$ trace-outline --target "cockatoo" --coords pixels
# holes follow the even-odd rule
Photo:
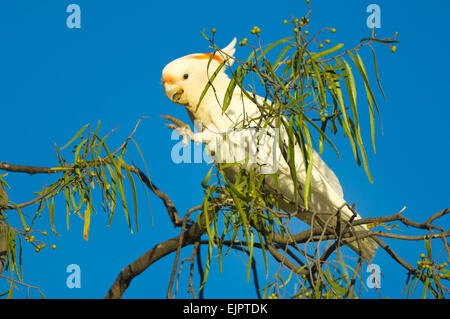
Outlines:
[[[211,82],[211,78],[223,61],[228,68],[232,65],[235,51],[236,37],[228,46],[214,53],[198,53],[186,55],[167,64],[162,71],[162,83],[167,97],[177,104],[184,106],[193,122],[202,124],[200,131],[195,133],[185,124],[169,116],[164,116],[177,125],[169,124],[172,129],[178,130],[181,135],[196,143],[205,143],[212,155],[222,152],[227,155],[219,158],[226,162],[239,162],[243,165],[228,166],[224,171],[227,178],[231,181],[235,181],[240,169],[259,168],[261,173],[265,174],[265,183],[269,190],[282,195],[279,205],[286,212],[313,226],[318,232],[325,225],[335,225],[337,211],[342,222],[362,218],[345,202],[342,188],[337,177],[314,150],[312,157],[311,196],[308,202],[308,210],[299,210],[295,202],[301,203],[303,194],[302,188],[307,177],[301,149],[296,143],[295,152],[296,173],[299,189],[295,188],[289,166],[281,152],[277,132],[281,135],[282,143],[288,144],[288,137],[283,126],[278,131],[267,129],[257,138],[254,129],[261,117],[260,108],[237,87],[234,90],[231,101],[227,109],[223,111],[222,106],[230,80],[225,67],[221,68]],[[373,239],[367,237],[347,244],[368,261],[372,260],[377,249],[377,245]],[[364,224],[354,227],[354,231],[368,230]],[[207,84],[213,82],[202,99],[201,96]],[[258,96],[255,99],[263,104],[263,98]],[[274,178],[273,173],[277,174],[277,183]],[[251,155],[250,147],[256,153]]]

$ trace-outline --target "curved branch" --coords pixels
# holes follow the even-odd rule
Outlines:
[[[430,224],[433,222],[433,221],[449,213],[450,213],[450,208],[447,208],[434,214],[428,218],[425,222],[421,223],[416,222],[409,219],[402,215],[403,210],[397,213],[390,216],[376,217],[365,218],[356,220],[352,222],[353,227],[354,226],[372,223],[376,223],[375,224],[384,222],[399,221],[403,223],[404,225],[413,227],[419,229],[435,229],[443,232],[443,229],[439,227]]]
[[[180,240],[181,234],[175,237],[158,244],[123,269],[120,273],[106,295],[104,299],[117,299],[121,298],[133,279],[144,271],[155,262],[177,250],[179,246],[184,247],[194,243],[199,240],[203,232],[201,228],[196,224],[192,224],[184,234],[180,244]]]
[[[181,225],[181,220],[177,211],[171,199],[152,182],[146,174],[142,172],[139,168],[133,165],[127,165],[127,167],[132,173],[136,174],[145,185],[158,197],[162,200],[172,221],[175,227]],[[2,170],[19,173],[27,173],[31,175],[36,174],[51,174],[60,173],[75,169],[73,164],[68,164],[63,166],[51,167],[26,166],[24,165],[13,165],[6,162],[0,162],[0,170]],[[35,203],[44,198],[58,187],[55,187],[44,194],[37,197],[31,201],[14,206],[10,205],[5,207],[5,209],[16,209],[16,207],[21,208],[28,206]],[[108,156],[99,160],[97,164],[100,165],[110,164],[112,163]],[[86,162],[89,164],[94,164],[91,162]]]

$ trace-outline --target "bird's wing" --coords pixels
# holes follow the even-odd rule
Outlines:
[[[313,154],[313,168],[317,170],[318,173],[322,176],[341,198],[345,197],[344,196],[342,187],[336,175],[335,174],[326,164],[321,158],[318,153],[314,151]]]
[[[313,189],[315,189],[320,192],[330,191],[330,187],[340,198],[344,198],[343,190],[338,179],[334,173],[321,158],[317,152],[313,150],[313,161],[312,184]],[[227,111],[234,116],[242,120],[244,111],[249,118],[255,118],[260,116],[260,112],[256,104],[239,91],[236,91],[233,96],[233,100]],[[306,178],[306,173],[303,160],[303,155],[299,145],[296,145],[295,152],[295,157],[298,182],[304,183]],[[279,172],[290,176],[290,170],[289,166],[283,158],[281,151],[276,158],[279,160],[278,167]],[[265,148],[258,150],[265,152],[265,158],[274,152],[273,145],[278,145],[279,144],[268,141]],[[288,144],[288,136],[283,126],[280,131],[283,143],[287,146]],[[263,98],[259,96],[256,97],[262,104]]]

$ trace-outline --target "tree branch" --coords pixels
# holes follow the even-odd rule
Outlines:
[[[137,175],[144,184],[158,197],[162,200],[172,221],[175,227],[181,225],[181,220],[177,211],[171,199],[162,191],[136,166],[127,164],[127,168],[133,173]],[[2,170],[19,173],[27,173],[31,175],[36,174],[50,174],[61,173],[66,171],[75,169],[73,164],[68,164],[63,166],[51,167],[26,166],[22,165],[12,165],[5,162],[0,162],[0,170]],[[51,190],[26,203],[18,204],[17,207],[22,208],[35,203],[44,198],[55,189],[51,189]],[[112,163],[108,156],[105,158],[99,159],[97,164],[103,165]],[[16,206],[5,206],[5,209],[16,209]],[[88,162],[88,164],[93,164],[92,162]]]
[[[155,246],[133,262],[127,266],[121,271],[105,297],[105,299],[117,299],[121,298],[123,294],[130,284],[133,279],[144,271],[155,262],[171,253],[176,251],[180,245],[180,239],[182,235],[180,235],[165,241]],[[199,241],[200,238],[203,232],[201,228],[198,224],[192,224],[188,228],[183,237],[181,243],[181,248]]]

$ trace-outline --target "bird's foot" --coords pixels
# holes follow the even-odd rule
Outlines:
[[[188,124],[186,124],[180,120],[169,115],[161,115],[161,118],[162,117],[172,122],[173,123],[164,124],[171,129],[176,130],[183,138],[183,145],[187,146],[188,142],[188,139],[192,141],[194,141],[194,134]]]

